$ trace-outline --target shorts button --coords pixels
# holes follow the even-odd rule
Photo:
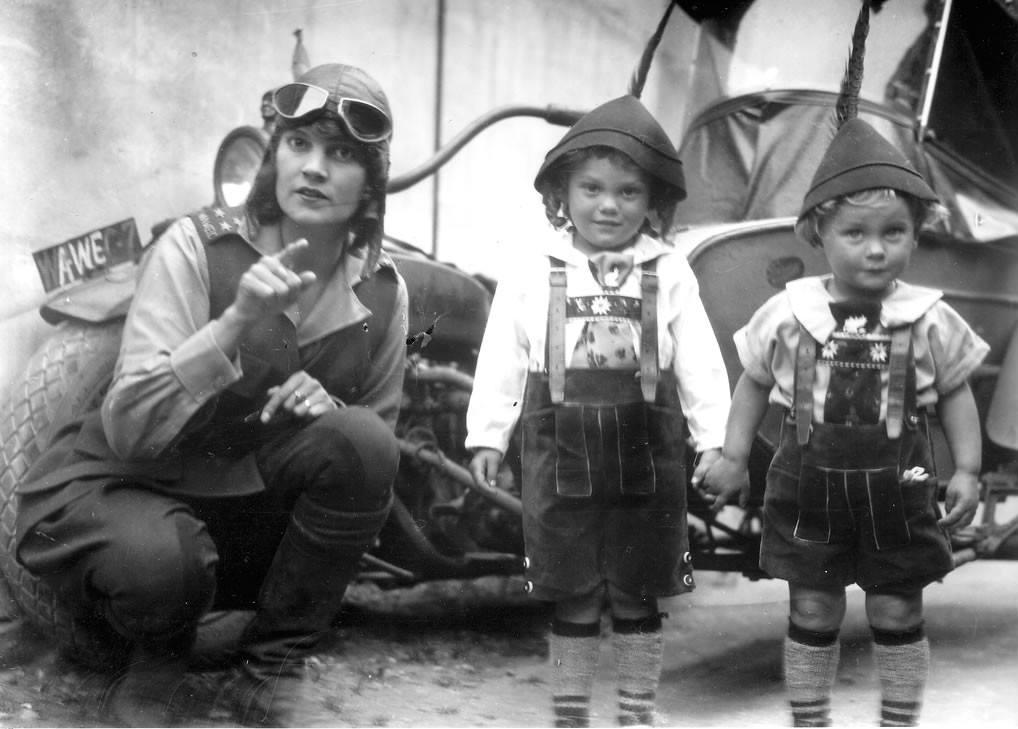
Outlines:
[[[687,574],[683,576],[682,582],[687,586],[693,586],[694,582],[692,574]]]
[[[523,588],[525,593],[533,593],[534,586],[532,582],[528,580],[524,584]]]
[[[524,557],[522,562],[524,569],[529,569],[531,565],[531,561],[530,561],[529,557]]]

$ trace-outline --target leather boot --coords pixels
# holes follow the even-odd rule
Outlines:
[[[184,686],[187,668],[189,648],[193,640],[193,635],[171,641],[139,645],[132,650],[125,669],[113,678],[101,696],[99,712],[103,719],[116,726],[141,727],[173,726],[182,718],[187,702]]]
[[[316,507],[303,495],[298,501],[262,586],[255,616],[241,637],[241,664],[223,690],[237,721],[248,726],[288,726],[330,723],[321,713],[326,696],[315,697],[304,664],[328,634],[338,613],[348,584],[358,571],[360,558],[375,538],[388,513],[388,507],[377,512],[342,512]]]

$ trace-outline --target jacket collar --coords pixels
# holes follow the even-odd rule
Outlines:
[[[333,275],[326,283],[319,298],[312,309],[301,317],[295,307],[288,309],[283,313],[293,324],[297,332],[298,346],[302,346],[323,338],[342,329],[366,320],[372,313],[355,294],[354,287],[367,278],[364,269],[366,263],[363,250],[357,250],[342,256]],[[236,232],[253,248],[263,255],[268,253],[259,249],[253,241],[253,225],[245,218],[237,222]],[[376,264],[375,273],[383,267],[396,271],[396,266],[390,256],[382,251]]]

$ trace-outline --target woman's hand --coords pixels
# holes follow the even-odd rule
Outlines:
[[[309,245],[303,238],[289,244],[281,251],[273,255],[263,256],[242,275],[232,307],[237,318],[246,323],[251,323],[279,313],[295,303],[302,292],[316,281],[315,273],[308,271],[294,271],[293,266],[294,257]]]
[[[481,488],[494,488],[496,484],[496,478],[502,459],[502,455],[498,450],[490,448],[477,448],[470,464],[470,471],[476,484]]]
[[[328,411],[336,409],[340,406],[317,380],[302,370],[290,376],[282,385],[272,387],[268,391],[269,399],[262,408],[259,418],[262,423],[269,423],[281,411],[299,419],[313,420]]]

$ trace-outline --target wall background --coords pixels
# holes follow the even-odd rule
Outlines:
[[[301,28],[312,65],[340,60],[364,67],[384,85],[395,112],[392,175],[413,169],[431,154],[437,134],[445,142],[480,114],[503,104],[557,104],[584,110],[624,92],[632,71],[665,6],[664,0],[445,0],[441,119],[436,120],[439,0],[3,0],[0,7],[0,138],[4,151],[0,177],[0,273],[5,293],[0,299],[0,334],[5,344],[0,360],[0,386],[6,386],[47,331],[36,310],[45,297],[30,253],[130,216],[135,219],[144,243],[153,224],[212,202],[212,168],[219,142],[234,126],[260,125],[259,104],[263,92],[290,79],[294,29]],[[544,154],[565,130],[535,119],[511,119],[481,134],[441,172],[437,255],[470,271],[496,272],[509,243],[545,223],[539,199],[529,184]],[[685,114],[680,95],[666,91],[684,84],[697,28],[676,10],[643,96],[671,130]],[[386,229],[393,235],[432,252],[432,180],[390,198]]]
[[[144,243],[152,225],[213,202],[212,166],[221,139],[237,125],[260,126],[259,103],[264,91],[290,80],[295,28],[302,29],[311,64],[341,61],[364,67],[384,85],[395,113],[392,175],[410,171],[482,113],[506,104],[557,105],[584,110],[624,93],[644,45],[658,23],[668,0],[171,0],[0,0],[0,143],[4,152],[0,176],[0,309],[0,396],[50,329],[37,314],[45,296],[31,253],[116,221],[134,217]],[[436,204],[434,179],[389,197],[387,232],[468,270],[496,276],[503,262],[547,223],[531,180],[545,154],[565,130],[530,118],[505,121],[479,135],[439,173]],[[858,3],[853,0],[757,0],[742,22],[745,27],[764,26],[718,82],[737,92],[785,82],[774,70],[787,60],[815,86],[837,88]],[[642,98],[677,142],[698,101],[690,95],[694,59],[707,43],[698,26],[676,8],[655,58]],[[901,51],[921,28],[923,0],[889,2],[871,31],[871,46],[887,40]],[[866,84],[880,90],[886,76],[879,54],[868,50]],[[440,36],[443,40],[444,71],[436,70]]]

